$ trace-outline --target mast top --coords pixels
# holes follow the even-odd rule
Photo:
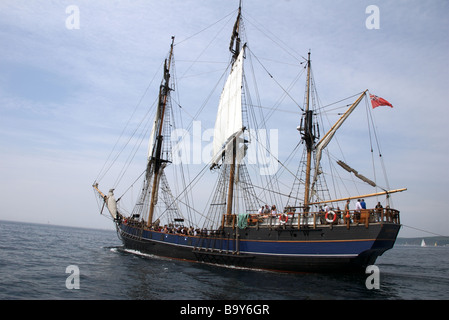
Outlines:
[[[170,47],[170,51],[167,71],[171,70],[170,69],[171,62],[173,54],[174,41],[175,37],[176,36],[173,36],[171,37],[172,41]]]
[[[240,53],[241,47],[240,42],[241,44],[240,33],[241,13],[241,1],[240,1],[237,18],[232,31],[231,39],[229,47],[230,52],[233,54],[232,59],[233,63],[236,60]]]

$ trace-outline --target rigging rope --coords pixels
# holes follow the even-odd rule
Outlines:
[[[245,14],[245,21],[249,22],[250,24],[254,26],[254,28],[258,30],[265,36],[272,41],[289,55],[302,64],[302,63],[308,59],[300,55],[301,59],[299,59],[296,55],[297,53],[292,49],[286,43],[280,39],[269,30],[263,31],[261,28],[264,28],[263,25],[258,22],[252,17],[246,14],[246,11]],[[256,23],[260,25],[260,28],[256,25]],[[250,22],[252,18],[254,22]],[[251,17],[248,20],[247,17]],[[271,36],[267,35],[270,34]]]
[[[118,153],[106,169],[105,168],[110,159],[123,136],[131,121],[135,114],[143,99],[146,95],[157,75],[160,71],[161,63],[159,67],[153,76],[153,77],[140,98],[134,109],[125,126],[116,141],[111,151],[101,169],[95,181],[98,182],[102,180],[112,167],[115,163],[130,141],[137,130],[137,127],[133,134],[128,140],[127,142]]]
[[[143,127],[139,141],[141,142],[137,143],[134,146],[134,152],[129,155],[126,162],[124,164],[121,171],[114,184],[114,187],[116,187],[124,176],[127,170],[131,164],[134,158],[142,143],[145,139],[151,127],[152,122],[151,121],[150,117],[148,117],[150,109],[149,110],[146,115],[142,118],[142,122],[139,124],[139,128],[144,119],[147,119],[147,121],[144,127]],[[127,144],[129,143],[134,136],[138,128],[136,128],[136,129],[133,133],[129,139]]]
[[[304,110],[299,104],[289,93],[273,76],[268,70],[261,62],[257,56],[253,53],[251,49],[247,46],[247,49],[255,58],[270,77],[284,92],[303,112]],[[299,77],[300,76],[296,77],[299,78]]]
[[[217,24],[223,20],[228,17],[232,17],[232,19],[235,15],[235,13],[237,10],[238,9],[234,10],[217,21],[206,27],[197,32],[190,36],[176,43],[175,46],[180,44],[200,34],[213,26]],[[229,21],[228,19],[227,24]]]
[[[438,236],[445,237],[449,237],[449,236],[447,236],[436,233],[421,229],[414,227],[409,226],[407,225],[401,224],[402,226],[416,230],[424,232]]]

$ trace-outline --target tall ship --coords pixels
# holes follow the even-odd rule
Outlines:
[[[262,63],[263,59],[256,54],[244,34],[244,15],[239,5],[231,33],[229,46],[225,43],[222,50],[229,50],[229,61],[220,86],[222,90],[218,101],[212,102],[208,96],[206,105],[215,105],[215,125],[211,132],[212,140],[206,151],[181,148],[181,142],[191,142],[185,139],[203,117],[210,115],[202,107],[192,116],[173,94],[177,88],[174,74],[176,44],[174,36],[164,63],[161,82],[148,128],[140,131],[149,135],[148,152],[139,175],[130,178],[131,186],[122,187],[117,183],[111,183],[103,193],[100,186],[104,176],[112,171],[113,163],[117,158],[112,154],[93,184],[101,213],[108,210],[125,249],[133,250],[158,257],[217,265],[283,272],[358,272],[375,263],[377,257],[393,247],[401,226],[399,211],[392,206],[392,195],[407,189],[385,187],[375,177],[369,178],[355,170],[349,159],[331,154],[328,146],[337,141],[337,133],[342,127],[349,136],[352,127],[359,134],[360,126],[348,123],[358,105],[366,105],[371,151],[369,158],[375,158],[372,151],[379,145],[375,127],[369,120],[377,105],[392,105],[366,90],[343,100],[324,106],[320,103],[313,75],[310,50],[305,57],[298,55],[299,76],[285,88]],[[281,100],[290,99],[293,107],[289,112],[279,109],[279,104],[264,107],[263,96],[271,93],[265,89],[251,99],[251,93],[257,85],[248,85],[250,78],[260,79],[252,75],[254,64],[260,64],[271,85],[281,92]],[[297,120],[286,119],[285,124],[296,123],[290,128],[281,128],[288,132],[286,137],[280,136],[281,130],[271,130],[269,117],[273,114],[282,113]],[[188,171],[192,165],[185,156],[188,152],[207,156],[201,168],[194,173]],[[296,102],[291,89],[301,77],[305,80],[302,86],[304,93],[302,104]],[[131,210],[126,209],[123,198],[138,184],[139,193]],[[175,111],[186,112],[180,119],[193,119],[190,124],[181,123],[187,129],[176,131]],[[337,117],[330,123],[323,120],[323,115],[331,108]],[[364,187],[338,187],[338,180],[351,184]],[[118,170],[119,182],[127,174],[127,170]],[[203,205],[196,205],[196,198],[209,200]],[[355,162],[361,164],[361,158],[356,151]],[[379,150],[379,161],[384,169],[383,159]],[[127,143],[136,139],[137,135],[126,139]],[[139,148],[134,148],[131,153],[133,158]],[[291,148],[286,141],[294,141]],[[273,138],[267,132],[275,132]]]

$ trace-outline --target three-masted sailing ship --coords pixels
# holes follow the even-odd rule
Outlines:
[[[287,194],[276,190],[275,174],[266,175],[267,180],[261,187],[252,182],[247,164],[248,146],[263,139],[250,129],[248,109],[244,66],[247,54],[251,54],[248,44],[242,41],[242,11],[239,7],[229,46],[230,56],[229,71],[219,100],[213,136],[213,145],[210,161],[201,172],[211,172],[218,176],[215,187],[201,186],[202,191],[211,190],[209,209],[206,213],[192,206],[192,202],[185,194],[184,190],[173,192],[166,172],[167,168],[174,165],[170,146],[171,114],[172,110],[171,95],[174,89],[171,84],[174,61],[174,37],[164,64],[162,81],[160,85],[141,190],[135,205],[130,213],[125,210],[114,196],[115,186],[106,193],[100,192],[99,181],[94,181],[93,188],[102,201],[102,212],[105,206],[110,213],[125,248],[161,257],[187,261],[266,270],[292,272],[348,272],[362,270],[375,262],[377,257],[393,246],[401,226],[399,212],[390,206],[391,194],[406,190],[382,188],[341,160],[335,162],[349,174],[378,190],[374,192],[362,194],[347,194],[334,198],[324,181],[323,154],[336,133],[364,98],[369,99],[368,92],[364,90],[322,137],[317,119],[318,110],[313,108],[314,102],[310,52],[301,67],[304,71],[306,79],[304,102],[298,115],[297,127],[291,131],[297,133],[297,147],[303,147],[303,158],[294,160],[302,167],[295,173],[284,167],[293,177],[291,192]],[[373,199],[381,199],[375,208],[358,207],[354,209],[352,205],[359,199]],[[274,207],[269,192],[286,197],[285,202]],[[189,217],[197,213],[203,218],[203,225],[199,224]],[[197,183],[196,178],[186,182],[183,175],[185,189]],[[264,149],[268,152],[269,146],[263,142]]]

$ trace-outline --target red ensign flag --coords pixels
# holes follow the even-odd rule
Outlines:
[[[371,104],[372,102],[372,108],[375,108],[379,106],[389,106],[392,108],[393,108],[392,104],[389,103],[389,102],[382,98],[375,95],[370,94]]]

